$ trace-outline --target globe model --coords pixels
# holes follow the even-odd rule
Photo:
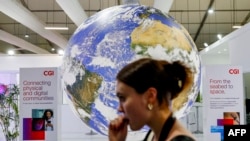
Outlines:
[[[116,96],[115,88],[116,80],[116,75],[123,66],[139,58],[148,57],[165,60],[171,62],[176,61],[180,61],[190,68],[194,75],[192,76],[194,81],[192,85],[178,96],[173,102],[172,108],[178,118],[186,115],[193,104],[199,91],[200,79],[200,61],[196,47],[192,39],[186,29],[173,18],[157,9],[150,7],[139,5],[121,5],[108,8],[101,11],[90,17],[80,25],[69,40],[63,59],[62,71],[63,87],[73,110],[80,119],[93,130],[103,135],[107,135],[109,121],[118,116],[117,109],[119,102]],[[128,136],[139,137],[144,137],[140,134],[144,134],[149,129],[145,127],[139,131],[133,132],[129,130]]]

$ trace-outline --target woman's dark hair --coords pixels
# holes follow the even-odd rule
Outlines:
[[[52,113],[51,114],[51,117],[53,117],[53,111],[51,109],[47,109],[44,111],[43,118],[46,120],[48,120],[48,118],[46,114],[48,112]]]
[[[186,84],[189,78],[188,78],[191,73],[191,71],[181,63],[177,61],[178,62],[168,63],[167,61],[163,60],[155,60],[151,58],[142,58],[127,65],[118,72],[117,77],[116,77],[118,81],[120,81],[133,88],[140,94],[144,93],[148,88],[152,87],[156,88],[158,95],[157,93],[157,98],[160,104],[165,99],[166,99],[168,94],[170,94],[171,98],[171,100],[178,96],[178,94],[182,91]]]

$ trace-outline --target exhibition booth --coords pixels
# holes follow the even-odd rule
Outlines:
[[[203,78],[201,90],[203,97],[203,126],[204,132],[203,136],[205,141],[208,140],[216,140],[223,139],[224,128],[220,125],[228,124],[237,125],[239,124],[242,125],[249,124],[249,101],[250,95],[249,91],[250,87],[250,72],[249,55],[250,47],[249,49],[250,24],[248,24],[243,27],[235,31],[201,51],[200,53],[203,71],[202,74]],[[235,115],[236,122],[232,121],[228,122],[226,117],[229,112],[231,116]]]
[[[33,55],[18,55],[12,56],[4,55],[0,55],[0,83],[11,84],[15,83],[15,84],[19,85],[19,83],[29,79],[41,79],[38,73],[41,71],[43,72],[47,70],[56,72],[59,68],[57,76],[59,82],[55,82],[56,92],[58,95],[58,101],[55,101],[56,106],[52,109],[57,109],[56,112],[59,113],[57,119],[57,129],[56,136],[57,140],[67,141],[70,140],[78,140],[103,141],[108,140],[106,136],[100,135],[85,124],[82,121],[73,111],[67,102],[67,98],[63,93],[63,91],[60,86],[61,85],[60,78],[60,68],[63,62],[63,56],[57,55],[43,55],[37,54]],[[249,113],[244,110],[250,108],[245,106],[244,101],[248,101],[245,99],[250,99],[250,65],[249,61],[250,43],[249,36],[250,38],[250,24],[246,24],[246,25],[221,39],[206,48],[199,53],[201,59],[202,71],[207,76],[202,76],[202,79],[206,78],[213,79],[217,77],[220,80],[226,80],[226,83],[232,84],[234,88],[232,89],[224,89],[224,93],[230,93],[228,94],[234,93],[239,96],[236,102],[243,104],[240,106],[236,104],[228,108],[235,108],[236,112],[240,112],[241,117],[240,118],[241,123],[245,124],[249,123],[248,118],[247,119]],[[210,129],[210,118],[208,115],[204,119],[203,112],[205,108],[207,112],[221,112],[220,110],[211,108],[211,101],[206,101],[212,99],[203,94],[211,93],[211,89],[207,91],[207,87],[209,87],[208,82],[203,80],[201,86],[201,101],[194,104],[194,105],[189,114],[185,117],[181,119],[183,125],[190,129],[194,134],[203,134],[208,129]],[[225,68],[227,70],[234,69],[233,74],[240,74],[237,78],[222,74]],[[219,138],[217,133],[208,133],[202,138]],[[4,140],[3,135],[0,135],[0,141]],[[210,107],[206,107],[205,103],[210,105]],[[23,110],[21,116],[25,116]],[[42,108],[37,107],[37,111]],[[45,88],[43,90],[50,91]],[[220,77],[216,74],[221,74]],[[217,93],[223,93],[221,91]],[[216,128],[215,130],[220,130]],[[216,136],[212,135],[216,134]],[[215,73],[208,73],[213,72]]]

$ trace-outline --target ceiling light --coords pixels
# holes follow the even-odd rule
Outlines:
[[[238,29],[242,27],[243,26],[237,25],[232,26],[233,29]]]
[[[27,34],[26,33],[24,37],[26,38],[29,38],[29,35]]]
[[[64,55],[64,51],[62,50],[58,50],[58,54],[60,55]]]
[[[55,51],[55,48],[51,48],[51,51]]]
[[[12,50],[10,50],[7,52],[9,56],[10,54],[11,56],[15,54],[16,53]]]
[[[223,37],[221,36],[223,35],[219,34],[217,35],[218,39],[221,39]]]
[[[213,9],[209,9],[208,12],[209,13],[211,14],[215,12],[214,11]]]
[[[206,43],[204,43],[204,46],[207,47],[209,45]]]
[[[44,29],[49,30],[68,30],[70,28],[66,27],[44,27]]]

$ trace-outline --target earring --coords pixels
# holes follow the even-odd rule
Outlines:
[[[148,104],[147,106],[150,111],[153,109],[153,105],[152,104]]]
[[[180,89],[182,86],[182,81],[180,80],[178,80],[178,85]]]

